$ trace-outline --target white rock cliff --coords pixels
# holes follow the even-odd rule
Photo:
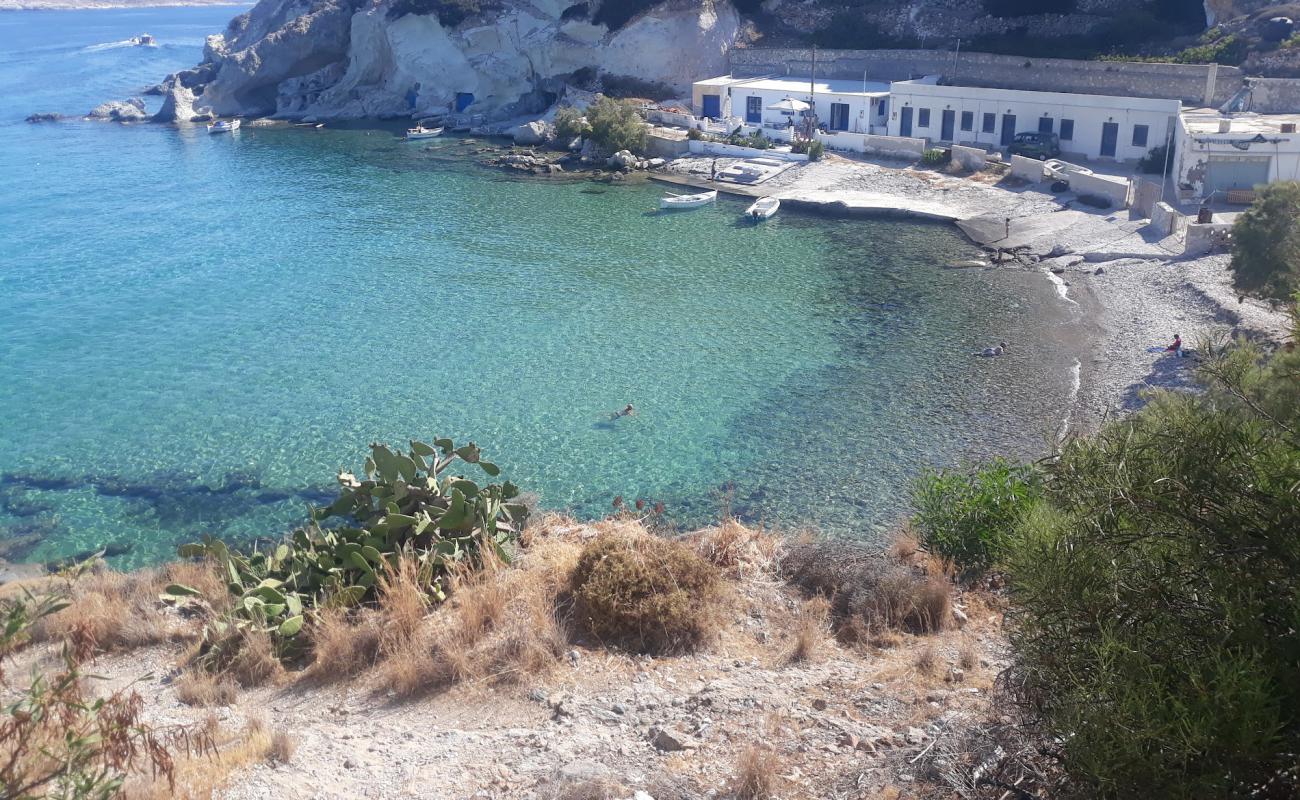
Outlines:
[[[444,27],[434,14],[396,13],[396,0],[262,0],[252,10],[234,19],[224,34],[209,37],[203,64],[168,78],[169,101],[159,119],[187,119],[201,113],[323,119],[419,117],[460,110],[491,120],[540,111],[550,104],[576,72],[623,76],[664,83],[684,93],[693,80],[725,72],[727,51],[735,44],[742,20],[729,0],[672,0],[655,6],[615,31],[587,21],[585,13],[574,13],[570,0],[500,0],[499,9]]]

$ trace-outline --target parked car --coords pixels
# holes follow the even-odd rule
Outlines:
[[[1025,132],[1016,134],[1012,143],[1009,148],[1010,153],[1043,160],[1061,155],[1058,134],[1045,132]]]

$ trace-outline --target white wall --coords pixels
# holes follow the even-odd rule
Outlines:
[[[940,140],[943,110],[949,109],[955,112],[953,141],[998,147],[1002,139],[1003,115],[1016,115],[1016,133],[1038,131],[1040,117],[1051,117],[1053,132],[1060,134],[1062,119],[1073,120],[1072,139],[1061,141],[1062,153],[1100,160],[1103,124],[1110,121],[1119,124],[1115,160],[1130,161],[1144,157],[1153,148],[1165,142],[1180,106],[1178,100],[1167,100],[936,85],[911,82],[894,82],[891,87],[887,129],[891,135],[901,135],[901,108],[914,108],[912,136]],[[1134,125],[1147,125],[1146,145],[1133,145]],[[919,109],[930,109],[929,127],[919,127]],[[961,130],[962,111],[973,114],[971,130]],[[986,113],[994,114],[994,129],[990,132],[984,130],[983,118]]]
[[[713,155],[723,157],[750,158],[759,157],[772,158],[789,161],[808,161],[807,154],[792,153],[787,150],[780,150],[774,149],[764,150],[701,140],[691,140],[688,145],[689,151],[696,154]]]
[[[703,115],[703,99],[706,94],[719,95],[720,112],[725,114],[727,110],[727,97],[730,92],[730,114],[752,124],[747,115],[747,101],[749,97],[761,98],[761,124],[767,125],[788,123],[792,117],[767,108],[790,96],[807,103],[808,90],[799,91],[759,88],[745,85],[745,79],[738,79],[730,85],[726,86],[713,85],[709,82],[699,82],[693,85],[692,96],[693,110],[697,116]],[[880,98],[873,98],[861,95],[848,95],[819,91],[813,95],[819,123],[829,126],[831,119],[831,104],[836,103],[848,105],[848,132],[869,133],[872,125],[883,126],[886,118],[878,113],[882,108],[879,103]]]
[[[1268,182],[1300,180],[1300,134],[1265,133],[1265,143],[1252,143],[1245,151],[1233,146],[1229,140],[1247,140],[1256,135],[1256,130],[1218,132],[1212,133],[1200,132],[1193,135],[1187,129],[1181,116],[1177,125],[1175,157],[1172,170],[1179,185],[1189,184],[1194,187],[1194,197],[1202,197],[1204,188],[1201,182],[1206,164],[1211,158],[1269,157],[1270,161]]]

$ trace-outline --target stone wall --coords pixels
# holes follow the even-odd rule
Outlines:
[[[1144,218],[1152,218],[1154,206],[1157,202],[1161,192],[1161,184],[1148,180],[1138,180],[1135,187],[1132,207],[1138,216]]]
[[[953,144],[951,148],[951,160],[965,169],[973,171],[983,170],[987,165],[987,152],[982,149]]]
[[[1178,218],[1181,214],[1169,204],[1165,202],[1158,202],[1152,208],[1150,218],[1150,227],[1163,238],[1172,235],[1175,231],[1175,225]]]
[[[1229,242],[1232,223],[1221,222],[1197,223],[1189,220],[1186,224],[1184,238],[1184,254],[1189,256],[1200,255],[1222,247],[1227,247]]]
[[[1272,78],[1252,78],[1252,91],[1248,110],[1263,113],[1295,113],[1300,110],[1300,80]]]
[[[1069,175],[1070,190],[1078,195],[1104,198],[1117,208],[1123,208],[1127,206],[1130,189],[1130,184],[1128,179],[1111,176],[1079,173]]]
[[[926,143],[924,139],[878,135],[866,135],[863,146],[863,152],[887,157],[911,160],[919,160],[923,155],[926,148]]]
[[[817,55],[817,76],[830,78],[881,81],[905,80],[938,73],[957,83],[986,87],[1150,98],[1176,98],[1195,105],[1222,105],[1242,86],[1243,70],[1229,66],[1069,60],[930,50],[818,50]],[[809,76],[812,68],[812,50],[796,48],[733,48],[729,56],[731,74],[739,76],[784,75]],[[1287,85],[1267,88],[1266,95],[1300,94],[1300,81],[1273,79],[1269,82]]]
[[[1010,159],[1011,173],[1014,177],[1020,178],[1032,182],[1040,182],[1044,179],[1043,172],[1044,163],[1039,160],[1013,154]]]

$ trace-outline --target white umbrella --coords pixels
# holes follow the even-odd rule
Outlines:
[[[781,113],[789,115],[809,110],[811,106],[807,103],[793,98],[787,97],[782,100],[767,107],[768,110],[780,111]]]

